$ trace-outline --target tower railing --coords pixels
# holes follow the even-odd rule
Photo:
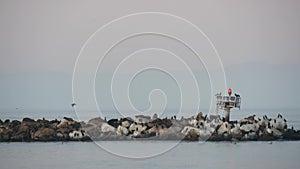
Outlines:
[[[226,110],[226,114],[225,119],[227,121],[229,121],[230,115],[230,109],[233,108],[239,108],[240,110],[241,104],[241,99],[240,95],[236,94],[235,95],[231,95],[232,90],[230,88],[228,94],[229,95],[223,95],[220,93],[216,94],[216,108],[218,113],[220,109],[222,110]]]

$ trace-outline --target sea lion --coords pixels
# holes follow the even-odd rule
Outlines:
[[[220,126],[217,131],[218,132],[218,136],[219,134],[220,136],[224,134],[225,133],[229,133],[229,132],[231,128],[231,124],[230,124],[227,122],[223,122]]]
[[[199,112],[196,117],[196,119],[197,121],[204,120],[204,117],[202,112]]]
[[[117,128],[119,126],[119,122],[118,119],[110,119],[110,121],[109,119],[107,123],[115,128]]]
[[[75,121],[71,118],[67,117],[64,117],[62,118],[68,121]]]

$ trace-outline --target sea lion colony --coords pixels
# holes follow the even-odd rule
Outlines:
[[[118,119],[112,119],[108,120],[100,118],[94,118],[86,122],[78,122],[65,116],[63,120],[52,120],[40,119],[36,120],[25,117],[22,121],[14,120],[0,120],[0,142],[43,141],[71,141],[112,140],[178,140],[197,141],[201,140],[216,141],[258,141],[285,140],[300,140],[300,130],[296,130],[292,127],[288,129],[287,120],[283,118],[281,114],[274,118],[270,118],[265,115],[263,118],[256,118],[255,115],[244,118],[239,121],[231,121],[227,122],[218,115],[203,115],[201,112],[196,115],[188,118],[183,117],[179,119],[175,116],[168,118],[159,118],[156,113],[152,117],[141,115],[137,116],[133,119],[129,117]]]

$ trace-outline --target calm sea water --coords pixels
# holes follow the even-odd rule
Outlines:
[[[210,142],[201,143],[193,142],[182,142],[166,153],[149,158],[141,159],[135,159],[120,157],[105,151],[92,142],[86,142],[50,143],[0,143],[0,169],[32,169],[34,168],[45,169],[61,168],[68,169],[76,169],[109,168],[113,169],[126,168],[136,168],[143,169],[152,168],[156,169],[167,168],[177,169],[188,168],[231,169],[252,169],[256,168],[273,169],[281,169],[285,168],[294,169],[299,168],[300,142],[296,141],[287,141],[283,142],[274,142],[271,144],[268,142],[242,142],[235,144],[227,142],[220,142],[216,143]],[[146,151],[148,146],[170,144],[167,142],[143,142]],[[135,149],[135,143],[110,142],[113,144],[127,145],[127,148]]]

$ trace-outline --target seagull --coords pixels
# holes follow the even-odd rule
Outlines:
[[[76,103],[72,103],[71,106],[74,107],[76,106]]]

